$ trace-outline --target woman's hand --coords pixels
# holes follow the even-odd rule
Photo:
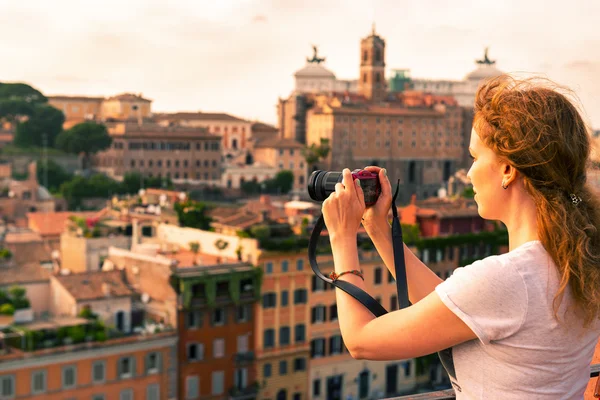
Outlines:
[[[363,216],[363,225],[368,232],[371,227],[389,223],[388,218],[389,211],[391,206],[392,198],[391,185],[385,169],[375,166],[366,166],[364,169],[373,173],[377,173],[381,187],[381,193],[376,203],[365,209]]]
[[[350,169],[343,169],[343,178],[342,182],[335,185],[335,192],[330,195],[322,204],[322,209],[325,223],[331,240],[336,237],[351,236],[356,237],[361,222],[361,218],[365,210],[364,195],[359,183],[359,180],[353,181]]]

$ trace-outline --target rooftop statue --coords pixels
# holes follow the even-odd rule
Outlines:
[[[496,61],[494,60],[490,60],[488,57],[488,47],[486,47],[485,50],[484,55],[484,59],[480,60],[476,60],[476,63],[479,64],[492,65],[496,63]]]
[[[311,58],[307,58],[307,62],[311,63],[315,63],[320,64],[320,63],[325,61],[325,58],[319,58],[318,55],[318,49],[316,45],[314,45],[312,46],[313,50],[313,56],[311,60]]]

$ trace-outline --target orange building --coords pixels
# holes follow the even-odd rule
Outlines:
[[[292,172],[294,176],[292,191],[305,193],[306,189],[307,179],[306,175],[307,171],[305,160],[302,152],[303,146],[298,142],[292,139],[273,138],[258,141],[254,146],[253,155],[256,162],[265,164],[275,168],[279,171],[288,170]]]
[[[177,336],[173,331],[151,335],[126,337],[99,342],[90,342],[32,351],[19,350],[8,345],[9,339],[5,337],[2,341],[3,352],[0,356],[0,398],[42,398],[50,400],[73,398],[99,400],[124,399],[178,399],[175,382],[177,370],[176,348]],[[52,326],[41,322],[36,331],[47,335]],[[21,335],[12,340],[21,341]]]

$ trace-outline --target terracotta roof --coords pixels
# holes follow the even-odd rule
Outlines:
[[[278,128],[275,127],[271,125],[260,122],[256,122],[251,125],[251,129],[253,132],[256,131],[267,131],[274,132],[274,133],[278,132]]]
[[[106,100],[110,101],[110,100],[131,101],[136,101],[151,102],[151,100],[144,98],[140,95],[131,93],[123,93],[118,95],[117,95],[107,98]]]
[[[4,286],[9,285],[30,283],[39,282],[45,282],[49,281],[52,272],[42,267],[39,262],[33,262],[0,269],[0,285]]]
[[[217,222],[219,222],[223,219],[229,217],[233,214],[237,213],[238,212],[240,207],[226,207],[220,206],[222,207],[216,207],[207,212],[210,217]]]
[[[6,233],[4,240],[5,244],[30,243],[42,243],[42,238],[40,234],[31,230],[25,230],[21,229],[17,231],[10,231]]]
[[[97,217],[98,212],[49,212],[47,213],[41,212],[26,213],[29,228],[43,236],[57,236],[63,233],[65,229],[66,223],[70,217],[74,215],[83,218],[90,218]]]
[[[173,113],[155,114],[155,119],[158,120],[194,120],[217,121],[222,121],[249,122],[245,120],[225,113],[215,113],[193,112],[179,112],[177,113]]]
[[[101,271],[79,273],[68,275],[60,275],[55,277],[58,282],[74,297],[76,301],[86,301],[98,299],[103,299],[109,297],[123,297],[130,296],[134,293],[124,282],[122,278],[121,271],[109,271],[105,272]],[[106,295],[105,290],[110,292],[110,296]]]
[[[222,219],[215,224],[217,224],[234,227],[241,229],[245,229],[262,221],[262,216],[253,212],[243,211],[244,212],[237,213],[227,218]]]
[[[270,138],[268,139],[260,140],[255,144],[255,148],[286,148],[299,149],[303,148],[303,145],[297,141],[293,139],[287,138]]]

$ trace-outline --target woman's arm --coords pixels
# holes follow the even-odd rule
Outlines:
[[[409,296],[410,301],[414,304],[429,295],[443,280],[434,273],[404,244],[405,262]],[[363,221],[363,226],[370,237],[378,252],[390,272],[396,280],[395,271],[394,258],[391,229],[386,216],[384,220],[374,224],[372,219],[369,222]]]
[[[389,360],[406,359],[433,353],[477,337],[470,328],[450,310],[446,306],[435,291],[426,296],[423,300],[407,308],[389,313],[376,319],[362,304],[342,290],[336,290],[336,295],[339,323],[344,342],[354,359]],[[333,252],[336,273],[359,268],[356,236],[355,235],[330,236]],[[349,282],[364,290],[366,286],[360,277],[351,274],[347,274],[339,278]],[[411,273],[412,277],[418,279],[420,270],[428,270],[425,266],[415,269],[417,273]]]

